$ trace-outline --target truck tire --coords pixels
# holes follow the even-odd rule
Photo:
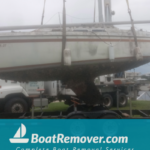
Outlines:
[[[111,95],[109,94],[105,94],[103,95],[104,99],[104,104],[106,107],[107,108],[111,108],[113,104],[113,99]]]
[[[19,98],[13,98],[8,101],[5,106],[5,112],[14,113],[23,113],[28,111],[28,106],[25,100],[21,98],[17,97]]]
[[[121,107],[125,107],[126,106],[128,101],[127,97],[124,93],[120,93],[119,96],[119,106]]]

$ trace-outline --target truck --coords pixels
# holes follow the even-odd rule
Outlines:
[[[147,81],[141,78],[141,77],[140,73],[134,72],[123,72],[115,74],[100,76],[94,79],[95,84],[99,90],[99,91],[103,96],[104,100],[104,104],[107,108],[116,107],[117,105],[117,92],[118,90],[119,107],[124,107],[127,105],[129,97],[135,100],[137,99],[138,95],[138,93],[141,89],[146,83]],[[67,88],[67,86],[66,85],[62,85],[60,81],[53,81],[49,82],[45,82],[45,93],[47,93],[47,96],[51,96],[48,98],[52,100],[50,101],[57,100],[64,100],[66,104],[71,105],[72,105],[71,98],[71,97],[75,97],[76,95],[71,89]]]
[[[43,82],[33,82],[23,83],[12,81],[10,81],[0,80],[0,112],[15,113],[21,113],[30,111],[32,104],[32,98],[33,96],[38,98],[39,96],[39,91],[38,93],[37,89],[45,87]]]

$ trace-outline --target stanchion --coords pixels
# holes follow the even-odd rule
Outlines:
[[[129,104],[130,102],[130,109],[129,107],[130,111],[130,117],[132,117],[132,103],[131,96],[129,96],[130,100]],[[131,87],[129,85],[128,87],[128,93],[130,93],[130,91]],[[133,89],[134,91],[134,87],[133,85]]]
[[[32,104],[33,102],[32,107],[32,119],[34,119],[34,100],[32,100]]]
[[[117,85],[117,110],[119,110],[119,90]]]
[[[32,101],[32,107],[31,114],[31,118],[34,119],[34,106],[35,108],[34,103],[34,99],[38,97],[37,95],[34,95],[30,96],[30,97]]]
[[[40,92],[40,100],[41,108],[41,112],[43,112],[42,105],[42,92],[45,90],[43,89],[38,89],[36,90]]]

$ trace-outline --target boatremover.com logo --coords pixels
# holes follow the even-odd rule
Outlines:
[[[40,136],[37,134],[32,134],[31,137],[31,143],[59,143],[57,144],[62,143],[83,143],[81,144],[88,143],[95,143],[93,144],[102,143],[114,143],[112,144],[121,143],[128,143],[128,137],[126,136],[118,136],[120,137],[114,136],[109,136],[105,138],[104,136],[81,136],[83,137],[77,136],[64,136],[64,134],[54,134],[53,136],[43,137],[45,136]],[[13,138],[10,138],[10,143],[28,143],[29,141],[29,139],[28,138],[24,138],[25,135],[27,130],[24,124],[21,124],[21,128],[20,126]]]

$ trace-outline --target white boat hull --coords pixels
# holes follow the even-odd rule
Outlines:
[[[33,32],[24,34],[20,33],[4,34],[0,36],[0,78],[7,79],[30,81],[33,80],[48,80],[59,79],[72,76],[71,74],[81,74],[89,71],[94,74],[90,76],[102,75],[105,74],[118,72],[129,69],[134,68],[149,62],[150,60],[150,36],[140,32],[138,34],[138,42],[140,49],[140,53],[142,57],[142,60],[137,60],[135,54],[135,48],[134,39],[131,33],[128,36],[129,31],[127,32],[121,32],[115,29],[110,31],[110,36],[107,32],[101,33],[96,33],[96,36],[94,33],[68,32],[67,35],[67,41],[66,46],[71,52],[71,67],[62,67],[62,38],[61,33],[53,32]],[[113,54],[110,53],[109,49],[112,44],[113,46]]]

